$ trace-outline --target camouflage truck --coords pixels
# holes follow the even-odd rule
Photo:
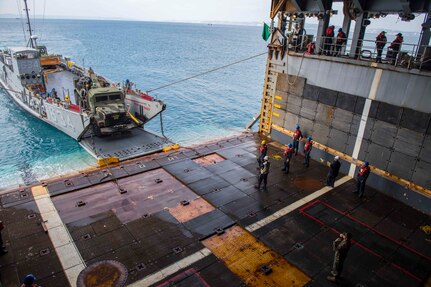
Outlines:
[[[88,91],[87,96],[88,104],[93,116],[93,131],[96,136],[110,135],[116,133],[122,133],[128,131],[136,126],[129,115],[124,102],[124,96],[123,92],[114,87],[106,87],[102,88],[93,88]]]

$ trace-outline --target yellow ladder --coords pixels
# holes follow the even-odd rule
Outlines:
[[[273,105],[273,101],[275,89],[275,78],[276,74],[274,70],[272,69],[271,60],[268,55],[268,59],[267,61],[265,77],[263,93],[260,119],[259,132],[265,134],[270,134],[271,130],[272,109]]]

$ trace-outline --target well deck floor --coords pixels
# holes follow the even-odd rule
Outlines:
[[[418,286],[429,278],[431,270],[431,236],[423,232],[420,227],[431,224],[430,217],[368,187],[364,199],[360,200],[352,192],[355,188],[355,180],[340,176],[335,188],[324,187],[328,167],[313,160],[308,168],[304,168],[302,155],[293,158],[290,175],[281,172],[282,152],[275,144],[270,146],[271,167],[267,192],[254,187],[257,181],[257,165],[256,158],[259,139],[255,134],[245,134],[240,136],[194,147],[150,155],[115,167],[52,182],[46,186],[47,198],[39,197],[40,188],[28,187],[1,194],[0,218],[5,224],[2,236],[9,253],[0,257],[0,273],[3,286],[17,286],[26,274],[33,273],[41,286],[67,286],[80,262],[86,265],[108,259],[119,261],[128,268],[128,284],[135,286],[262,286],[333,286],[326,278],[331,268],[333,259],[332,242],[342,231],[352,232],[354,242],[345,263],[339,286]],[[64,246],[75,246],[79,255],[76,264],[64,265],[71,260],[59,251]],[[40,210],[43,199],[52,201],[55,208],[48,213],[60,216],[56,226],[47,217],[48,211]],[[67,230],[65,241],[55,234],[58,228]],[[265,275],[266,266],[273,271]],[[271,260],[264,254],[272,254]]]

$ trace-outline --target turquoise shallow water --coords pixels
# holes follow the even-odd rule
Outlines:
[[[266,44],[261,38],[261,27],[168,23],[110,21],[64,20],[45,20],[44,24],[40,21],[36,21],[36,32],[40,37],[39,43],[47,46],[49,51],[71,57],[76,63],[89,67],[115,81],[129,79],[137,84],[144,91],[266,51]],[[163,117],[166,135],[174,141],[188,145],[234,134],[242,130],[255,113],[259,111],[265,68],[266,56],[261,57],[154,92],[152,95],[161,99],[168,105]],[[79,170],[95,164],[95,160],[82,149],[77,142],[57,130],[20,110],[4,92],[0,91],[0,188]],[[25,45],[20,21],[15,19],[0,19],[0,48]],[[153,131],[159,132],[159,121],[155,120],[146,126]]]

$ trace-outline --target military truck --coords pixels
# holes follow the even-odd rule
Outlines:
[[[129,114],[124,103],[124,95],[122,91],[114,87],[106,87],[102,88],[91,88],[87,93],[87,99],[89,108],[93,116],[93,131],[96,136],[110,135],[116,133],[122,133],[128,131],[136,126]]]

